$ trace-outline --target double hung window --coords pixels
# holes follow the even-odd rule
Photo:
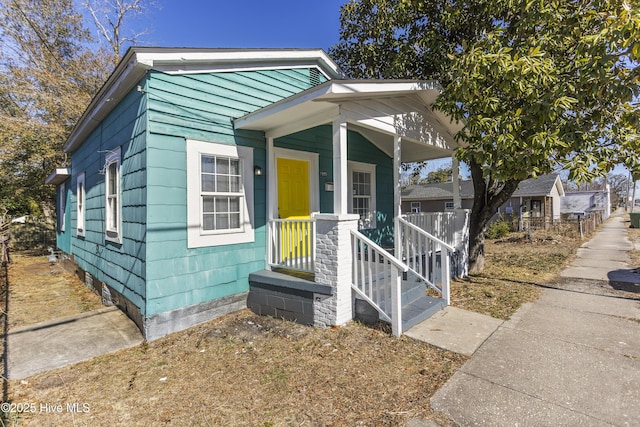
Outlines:
[[[254,241],[253,218],[253,150],[248,147],[191,140],[187,140],[187,203],[188,225],[188,244],[190,248],[242,243]]]
[[[348,162],[349,176],[349,185],[352,190],[349,206],[349,213],[358,214],[360,218],[359,225],[360,229],[376,228],[376,206],[375,165],[371,164],[356,162]]]
[[[105,195],[106,199],[105,204],[106,236],[107,240],[121,243],[121,203],[120,174],[121,154],[120,147],[107,153],[105,160]]]
[[[77,206],[77,236],[85,236],[85,173],[80,173],[77,178],[76,198]]]

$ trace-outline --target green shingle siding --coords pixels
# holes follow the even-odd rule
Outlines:
[[[101,122],[78,149],[72,154],[74,203],[73,204],[74,216],[76,211],[76,178],[81,173],[85,172],[85,236],[81,237],[76,235],[77,224],[75,220],[71,250],[78,265],[98,280],[104,282],[122,294],[140,309],[144,314],[145,278],[145,263],[146,193],[146,119],[144,98],[142,94],[134,90]],[[105,202],[104,167],[105,153],[116,148],[121,147],[121,196],[122,218],[121,226],[122,244],[105,242]]]
[[[251,243],[192,249],[187,249],[186,214],[186,139],[192,139],[253,147],[254,164],[266,170],[265,140],[262,132],[233,130],[233,119],[311,87],[310,69],[291,69],[182,75],[171,75],[152,71],[139,83],[145,91],[132,90],[98,126],[72,155],[73,169],[68,191],[66,231],[58,237],[63,247],[65,238],[69,240],[69,249],[79,266],[97,279],[106,283],[137,306],[144,317],[181,307],[248,291],[248,273],[265,268],[266,176],[254,177],[254,213],[255,241]],[[105,184],[104,165],[105,153],[121,146],[121,243],[105,242]],[[85,172],[85,233],[83,237],[76,236],[76,176]],[[329,139],[328,147],[329,165],[331,144]],[[327,81],[321,74],[320,81]]]
[[[149,137],[147,145],[147,201],[147,249],[146,268],[148,308],[147,315],[154,314],[242,292],[248,291],[248,273],[265,267],[266,176],[254,177],[254,243],[188,249],[186,227],[187,202],[186,195],[186,140],[191,139],[253,147],[253,163],[266,170],[265,138],[261,132],[233,130],[232,119],[310,87],[308,70],[277,70],[272,71],[237,72],[187,75],[170,75],[153,72],[149,74]]]

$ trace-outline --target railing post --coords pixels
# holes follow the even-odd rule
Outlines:
[[[273,226],[273,222],[269,220],[267,223],[267,229],[266,244],[267,248],[266,261],[266,268],[271,271],[271,266],[274,262],[273,249],[273,240],[274,233]]]
[[[441,267],[442,271],[442,296],[447,306],[450,305],[450,276],[451,278],[450,269],[450,264],[451,260],[450,253],[449,249],[445,249],[441,252],[444,257]]]
[[[316,228],[316,242],[315,279],[317,283],[328,285],[334,289],[332,295],[314,294],[314,325],[319,326],[326,326],[341,325],[353,319],[353,302],[351,286],[353,277],[352,262],[351,230],[356,230],[359,216],[354,214],[315,214]]]
[[[402,276],[395,265],[391,267],[392,276],[391,280],[392,284],[392,293],[391,297],[392,303],[392,331],[393,335],[398,337],[402,335],[402,320],[401,315],[402,311],[401,292],[401,288]]]

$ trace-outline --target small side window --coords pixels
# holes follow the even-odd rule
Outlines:
[[[121,217],[120,172],[121,155],[120,157],[120,146],[118,148],[108,153],[105,158],[105,218],[106,222],[105,226],[106,240],[121,243]]]
[[[66,187],[67,187],[66,183],[61,183],[58,188],[58,230],[64,233],[65,229],[66,205],[66,198],[67,194]]]
[[[85,236],[85,173],[81,173],[77,178],[77,192],[76,196],[77,206],[77,236]]]

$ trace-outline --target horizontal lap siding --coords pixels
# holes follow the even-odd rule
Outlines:
[[[254,177],[254,217],[255,241],[251,243],[187,249],[186,139],[191,139],[253,147],[254,164],[266,169],[265,139],[261,132],[233,131],[233,119],[311,87],[308,69],[283,70],[181,75],[151,73],[148,87],[149,101],[148,183],[147,240],[147,316],[247,291],[249,273],[265,267],[266,175]]]
[[[101,123],[72,155],[73,175],[72,183],[73,201],[72,215],[73,235],[71,251],[78,266],[100,281],[105,283],[122,294],[138,307],[143,315],[145,308],[144,300],[146,295],[145,279],[146,201],[146,105],[144,96],[136,91],[132,91]],[[105,241],[105,181],[104,168],[105,154],[119,146],[121,147],[121,230],[122,244]],[[85,172],[85,237],[77,236],[77,176]]]

